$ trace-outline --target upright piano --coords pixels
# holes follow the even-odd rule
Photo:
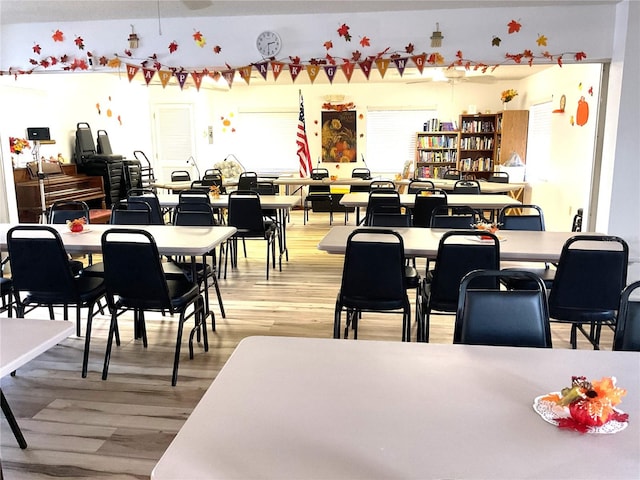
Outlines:
[[[61,165],[57,164],[43,163],[45,200],[47,210],[57,200],[74,200],[85,201],[92,209],[105,209],[105,193],[102,177],[78,174],[74,164]],[[13,169],[19,220],[21,223],[38,222],[41,210],[41,201],[39,181],[33,167]]]

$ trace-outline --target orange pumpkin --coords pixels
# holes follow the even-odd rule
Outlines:
[[[579,100],[578,104],[576,116],[576,122],[578,126],[583,126],[587,123],[589,115],[589,106],[583,95]]]

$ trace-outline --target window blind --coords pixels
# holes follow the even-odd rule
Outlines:
[[[546,181],[549,165],[549,161],[551,149],[551,131],[552,109],[552,101],[531,105],[529,112],[529,120],[527,144],[526,167],[526,178],[528,182],[542,181]]]

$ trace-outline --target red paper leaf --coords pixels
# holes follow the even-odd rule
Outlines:
[[[333,44],[332,41],[325,41],[323,45],[326,50],[333,48]]]
[[[40,61],[40,65],[44,68],[48,68],[50,64],[48,63],[50,62],[45,59],[44,59]]]
[[[41,48],[39,44],[35,44],[32,48],[34,53],[39,54],[41,53]]]
[[[591,86],[588,90],[589,95],[593,96],[593,87]]]
[[[52,66],[56,65],[58,63],[58,59],[55,57],[50,57],[50,61]]]
[[[62,42],[64,39],[63,32],[58,29],[59,30],[56,30],[52,36],[52,38],[54,41],[55,42]]]
[[[345,37],[349,36],[349,29],[350,27],[345,24],[343,24],[338,28],[337,32],[341,37]]]
[[[533,58],[533,52],[530,50],[526,49],[523,53],[522,55],[526,58]]]
[[[108,64],[108,60],[105,56],[101,56],[99,59],[99,65],[102,66],[106,66]]]
[[[82,38],[82,37],[76,37],[74,41],[74,42],[77,47],[81,50],[85,49],[84,48],[84,42]]]
[[[356,50],[357,51],[352,52],[352,59],[354,62],[358,62],[360,60],[361,56],[362,55],[360,51]]]
[[[562,67],[563,63],[562,59],[562,55],[560,55],[559,57],[558,55],[557,62],[560,67]]]
[[[521,24],[515,20],[511,20],[508,24],[508,33],[510,34],[519,32],[521,28]]]
[[[574,56],[575,60],[578,61],[584,60],[587,56],[585,52],[581,51],[579,52],[577,52]]]
[[[65,63],[67,63],[69,59],[68,56],[69,55],[62,55],[60,58],[60,62]]]
[[[174,53],[178,48],[178,44],[174,41],[170,43],[168,47],[170,53]]]
[[[331,55],[327,54],[326,55],[325,57],[326,59],[330,65],[336,65],[336,61],[335,60]]]
[[[221,53],[221,49],[222,50],[220,46],[218,45],[217,45],[213,47],[213,52],[217,54]]]
[[[463,55],[461,51],[459,50],[455,53],[456,58],[461,59],[463,58]]]
[[[38,65],[38,61],[34,59],[29,59],[29,63],[33,65]]]
[[[193,39],[197,42],[200,42],[202,39],[202,33],[200,31],[196,31],[193,35]]]
[[[301,60],[299,56],[292,57],[290,56],[289,58],[293,64],[298,65],[301,63]]]
[[[370,39],[367,37],[365,36],[361,38],[360,42],[359,42],[362,47],[366,47],[370,46]]]
[[[411,43],[410,43],[406,46],[405,47],[405,52],[409,54],[411,54],[413,53],[415,48],[413,44]]]
[[[156,61],[154,63],[154,67],[157,71],[161,70],[162,66],[160,62]]]
[[[132,52],[130,50],[126,49],[124,51],[125,55],[129,56],[130,57],[132,56]]]

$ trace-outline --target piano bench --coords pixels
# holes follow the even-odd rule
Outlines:
[[[111,214],[111,210],[107,209],[90,209],[89,220],[89,224],[105,224],[109,223],[110,218]]]

